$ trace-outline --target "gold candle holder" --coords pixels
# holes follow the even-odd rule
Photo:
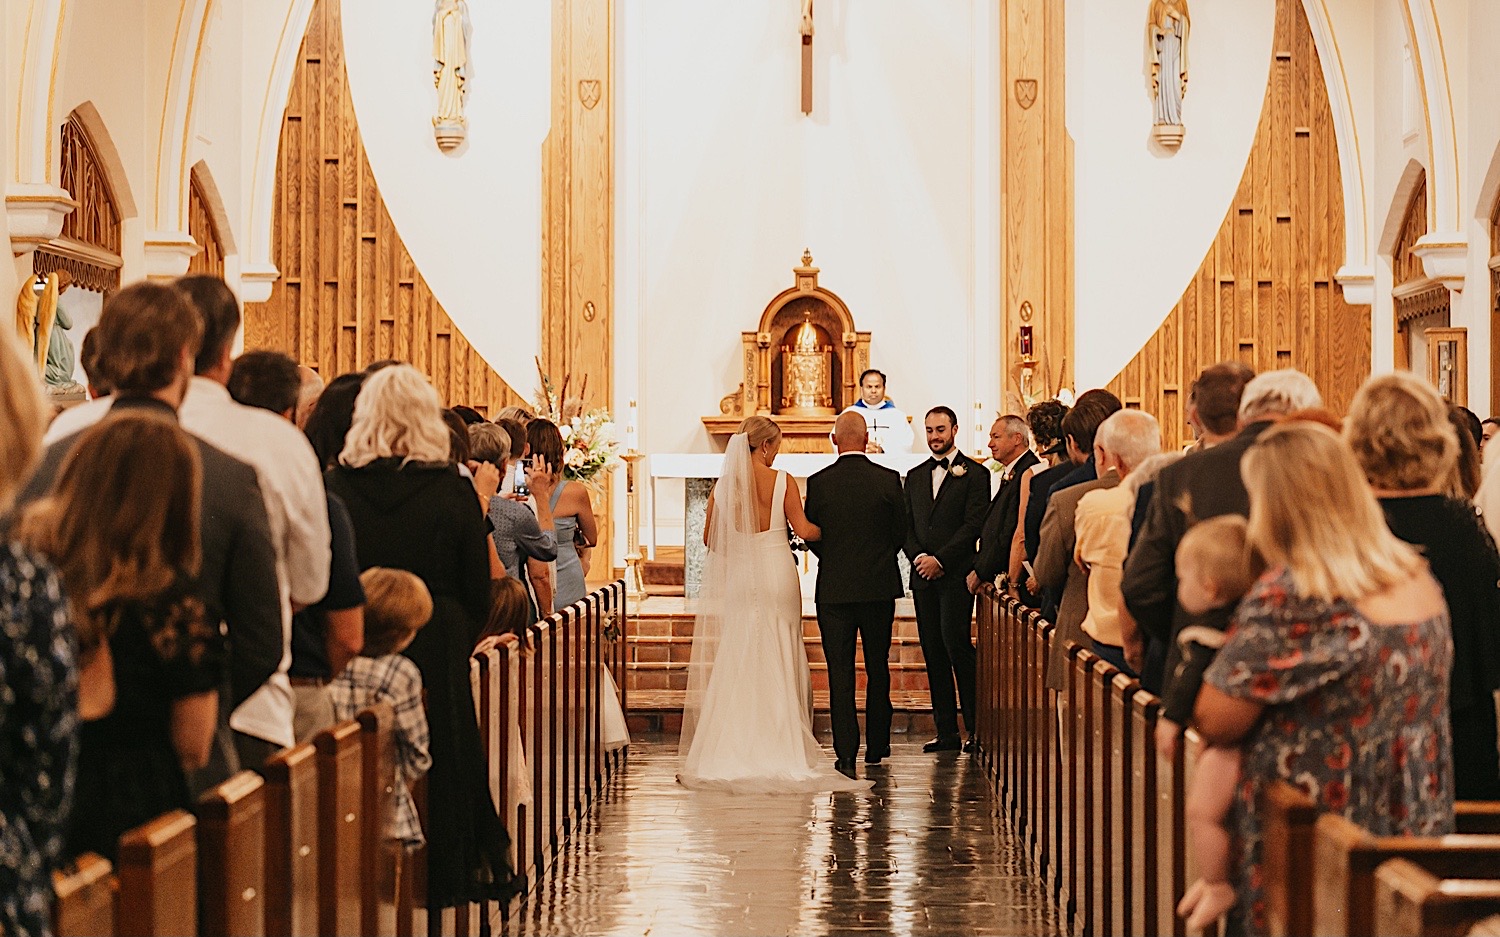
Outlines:
[[[644,454],[632,448],[620,455],[626,465],[627,505],[627,520],[626,589],[632,608],[638,611],[638,603],[645,598],[645,589],[641,565],[643,560],[640,544],[639,499],[636,481],[636,466],[644,458]]]

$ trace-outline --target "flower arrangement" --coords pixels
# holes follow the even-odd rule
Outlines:
[[[576,398],[567,396],[571,377],[565,376],[560,388],[542,371],[539,359],[537,363],[540,384],[534,402],[537,415],[556,424],[560,431],[564,445],[562,476],[565,480],[576,481],[595,487],[602,483],[602,477],[619,465],[619,442],[615,437],[615,424],[606,408],[583,409],[588,380],[586,375]]]

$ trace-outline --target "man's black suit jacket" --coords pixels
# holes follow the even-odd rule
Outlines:
[[[943,567],[943,575],[935,580],[927,580],[913,570],[911,588],[917,591],[956,581],[962,582],[974,566],[977,542],[989,503],[990,482],[988,470],[980,463],[955,449],[954,462],[935,497],[931,485],[935,460],[929,459],[912,468],[905,478],[905,492],[911,523],[904,551],[911,562],[924,553],[935,557]]]
[[[1127,609],[1144,632],[1159,641],[1170,642],[1191,617],[1177,605],[1176,549],[1187,529],[1202,520],[1230,513],[1248,517],[1249,498],[1239,470],[1242,456],[1271,423],[1260,422],[1243,429],[1237,436],[1209,449],[1193,453],[1163,468],[1157,477],[1143,527],[1126,560],[1120,585]]]
[[[1002,483],[991,502],[980,540],[980,550],[975,563],[975,570],[982,581],[991,582],[1008,568],[1011,546],[1018,521],[1018,514],[1023,474],[1040,460],[1032,451],[1026,450],[1013,466],[1010,479]]]
[[[224,621],[229,627],[230,706],[235,709],[277,671],[284,651],[275,548],[265,504],[254,468],[193,436],[202,466],[200,516],[201,567],[196,587],[210,622]],[[64,461],[86,432],[81,431],[58,440],[46,449],[35,473],[18,498],[18,508],[47,494],[60,474]],[[111,406],[110,414],[146,411],[176,421],[174,409],[152,398],[121,397]]]
[[[896,555],[904,544],[907,531],[907,513],[898,473],[877,464],[858,452],[840,456],[834,463],[808,478],[805,511],[809,521],[822,528],[823,538],[808,545],[819,559],[815,601],[830,604],[892,600],[904,594]]]

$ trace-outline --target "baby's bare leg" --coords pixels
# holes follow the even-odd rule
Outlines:
[[[1212,747],[1204,750],[1198,761],[1185,804],[1185,817],[1198,866],[1198,878],[1188,890],[1178,909],[1179,916],[1187,917],[1190,928],[1196,929],[1208,926],[1234,905],[1235,895],[1229,880],[1232,840],[1226,824],[1239,782],[1241,753],[1238,748]]]

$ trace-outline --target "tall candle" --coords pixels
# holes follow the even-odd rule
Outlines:
[[[631,400],[628,407],[626,433],[626,447],[630,450],[636,450],[638,446],[639,435],[638,428],[638,409],[635,400]]]

